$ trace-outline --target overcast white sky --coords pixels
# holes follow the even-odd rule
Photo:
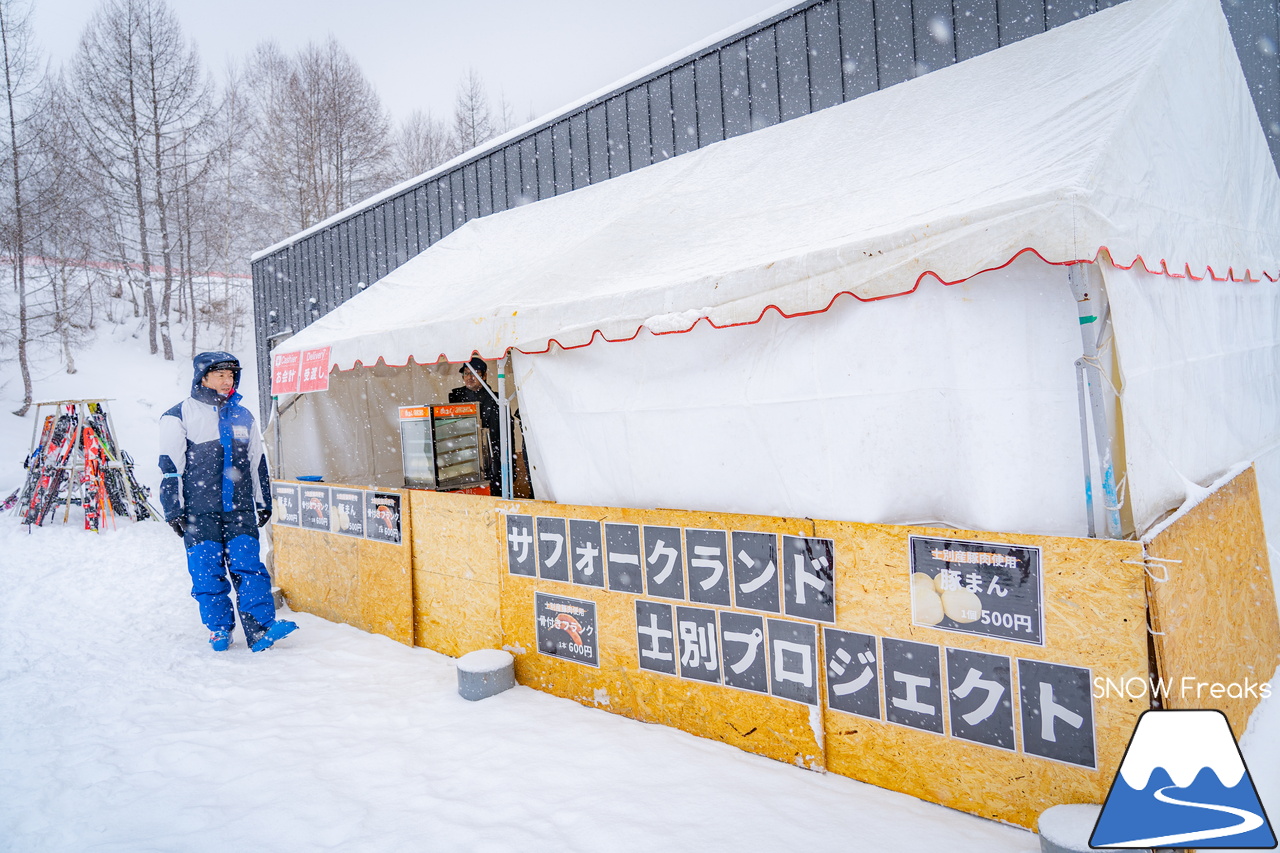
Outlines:
[[[219,77],[228,61],[239,61],[261,40],[274,39],[289,51],[333,33],[359,63],[393,116],[399,120],[417,108],[429,110],[440,118],[448,118],[459,77],[471,66],[479,72],[494,99],[502,91],[519,121],[548,113],[700,40],[768,10],[791,5],[773,0],[492,0],[483,3],[448,0],[169,0],[189,38],[195,39],[206,65]],[[34,34],[44,56],[56,65],[69,60],[98,0],[34,0]]]

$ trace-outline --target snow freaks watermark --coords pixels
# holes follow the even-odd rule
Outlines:
[[[1132,699],[1153,698],[1161,700],[1176,699],[1194,699],[1198,700],[1232,698],[1267,699],[1273,694],[1270,682],[1261,682],[1246,678],[1242,681],[1225,683],[1203,681],[1194,676],[1184,676],[1178,679],[1134,676],[1127,678],[1105,678],[1100,676],[1093,679],[1093,694],[1095,699],[1113,698]]]
[[[1089,847],[1142,849],[1191,846],[1198,848],[1275,849],[1277,841],[1225,714],[1215,710],[1146,711],[1139,720],[1089,841]]]

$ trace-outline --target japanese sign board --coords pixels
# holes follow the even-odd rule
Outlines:
[[[277,396],[327,390],[330,365],[330,347],[325,347],[297,352],[277,353],[272,356],[272,371],[271,394]]]
[[[365,538],[399,545],[402,541],[401,510],[401,495],[397,493],[374,491],[365,496]]]
[[[508,515],[506,527],[508,573],[658,598],[751,610],[822,622],[835,622],[835,552],[833,540],[755,532],[657,526],[540,516]],[[779,553],[785,557],[790,567],[781,571]]]
[[[317,486],[305,485],[300,488],[301,496],[300,526],[307,529],[326,532],[330,530],[330,489],[326,486]]]
[[[401,543],[401,497],[398,493],[373,491],[354,487],[320,485],[312,483],[281,482],[272,481],[273,521],[279,525],[397,544]]]
[[[721,642],[724,685],[759,693],[768,693],[770,688],[767,663],[768,653],[764,643],[764,621],[762,616],[729,611],[720,611]]]
[[[640,559],[639,526],[630,524],[606,523],[605,528],[606,562],[609,589],[617,591],[639,594],[643,594],[643,576]]]
[[[825,664],[828,705],[835,709],[871,719],[880,719],[880,698],[879,669],[877,663],[877,645],[876,636],[824,628]]]
[[[298,484],[273,482],[272,486],[273,500],[273,523],[281,525],[295,527],[300,526],[300,503],[299,488]]]
[[[715,610],[682,606],[677,606],[676,611],[677,635],[680,657],[680,677],[714,683],[720,683],[720,656],[718,650],[718,635]]]
[[[640,668],[671,675],[676,675],[675,638],[672,615],[672,606],[668,603],[636,600],[636,614],[637,636]]]
[[[539,653],[595,667],[599,666],[596,611],[594,602],[540,593],[535,593],[536,636]]]
[[[534,546],[533,519],[530,515],[506,515],[506,529],[508,570],[510,574],[533,577],[537,575],[536,552]]]
[[[959,649],[946,648],[949,720],[951,736],[1007,750],[1015,750],[1011,659],[1007,657]]]
[[[275,396],[298,393],[301,375],[300,370],[301,352],[296,352],[274,354],[272,358],[272,374],[271,393]]]
[[[366,513],[365,508],[365,494],[364,490],[333,487],[331,491],[331,531],[343,535],[364,538]]]
[[[818,705],[817,629],[814,625],[777,619],[767,619],[768,626],[770,677],[770,694],[809,705]]]
[[[508,573],[635,595],[635,646],[641,671],[767,695],[816,707],[824,695],[830,709],[995,748],[1090,768],[1096,765],[1090,672],[1082,668],[835,629],[835,544],[829,539],[747,531],[712,530],[511,514],[505,517]],[[941,612],[937,621],[913,620],[918,624],[1043,645],[1039,548],[911,536],[913,585],[926,579]],[[536,593],[539,652],[598,667],[594,603],[540,593]],[[945,591],[971,592],[989,619],[960,612],[962,623],[940,609]],[[945,590],[933,586],[941,575]]]
[[[1092,677],[1088,669],[1039,661],[1018,659],[1022,740],[1024,752],[1055,761],[1092,768],[1096,768],[1095,723],[1093,709]]]
[[[301,355],[299,393],[304,393],[327,390],[329,386],[330,354],[330,347],[325,347],[303,351]]]
[[[916,536],[909,539],[913,623],[950,631],[982,635],[1034,645],[1043,645],[1043,599],[1040,549],[1036,547]]]

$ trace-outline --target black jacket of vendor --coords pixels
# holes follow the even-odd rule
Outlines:
[[[499,446],[500,442],[499,429],[499,409],[496,400],[482,389],[472,390],[465,387],[457,387],[450,390],[448,400],[449,404],[464,403],[478,403],[482,428],[486,429],[488,433],[490,467],[488,472],[491,494],[497,495],[501,494],[501,470],[499,466]]]

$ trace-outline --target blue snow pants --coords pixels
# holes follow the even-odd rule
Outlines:
[[[270,577],[259,557],[258,529],[254,512],[218,512],[187,515],[184,541],[192,583],[192,596],[198,603],[202,621],[211,630],[232,630],[235,624],[235,615],[229,593],[234,586],[241,623],[248,643],[251,647],[276,619]]]

